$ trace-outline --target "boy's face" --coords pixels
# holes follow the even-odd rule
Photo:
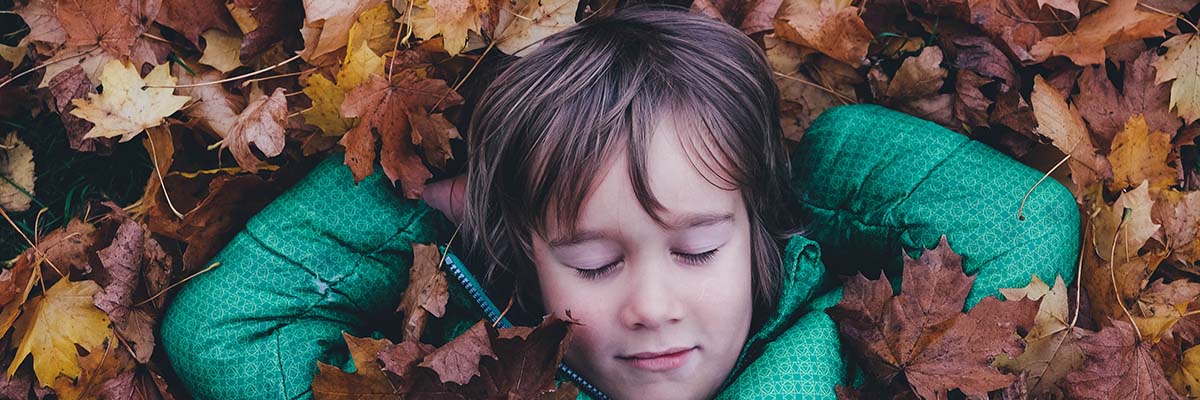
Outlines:
[[[583,324],[578,326],[565,356],[570,365],[606,393],[617,398],[690,399],[712,397],[734,365],[747,338],[752,316],[751,244],[747,214],[740,192],[721,189],[709,183],[689,161],[672,124],[661,124],[648,147],[647,173],[651,190],[666,210],[659,215],[674,227],[661,228],[640,205],[629,177],[626,156],[620,151],[608,169],[600,172],[597,186],[582,203],[575,238],[563,238],[564,231],[555,227],[552,214],[545,239],[533,234],[535,259],[545,309],[564,319],[569,314]]]

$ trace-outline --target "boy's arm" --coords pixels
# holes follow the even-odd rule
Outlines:
[[[408,268],[412,259],[411,243],[433,243],[446,223],[442,215],[422,202],[397,198],[383,174],[371,175],[356,185],[338,153],[325,160],[295,186],[250,220],[244,229],[214,259],[222,264],[185,285],[168,308],[160,331],[162,343],[176,372],[196,398],[206,399],[311,398],[310,384],[319,360],[348,369],[351,365],[346,358],[342,330],[357,336],[367,336],[379,320],[392,316],[408,280]]]
[[[1043,174],[987,146],[928,121],[870,104],[836,107],[818,117],[792,155],[793,185],[811,230],[805,235],[821,243],[826,267],[839,274],[852,274],[860,270],[899,271],[901,246],[912,255],[935,246],[943,233],[956,253],[963,255],[966,274],[978,274],[966,304],[969,309],[986,295],[996,295],[999,288],[1025,286],[1033,274],[1051,281],[1059,273],[1068,283],[1073,279],[1080,242],[1080,217],[1072,195],[1058,182],[1047,178],[1029,195],[1023,210],[1024,221],[1017,217],[1022,198]]]

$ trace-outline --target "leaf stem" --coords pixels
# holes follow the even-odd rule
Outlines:
[[[151,88],[186,88],[220,84],[227,82],[234,81],[256,75],[266,72],[295,60],[302,56],[298,54],[294,56],[271,66],[255,71],[234,77],[227,78],[215,81],[181,85],[147,85],[142,87],[142,89]]]
[[[194,277],[211,270],[221,265],[221,262],[215,262],[207,267],[190,275],[179,281],[174,283],[151,297],[130,306],[131,307],[136,307],[152,301],[175,287],[186,282]]]
[[[93,45],[91,49],[81,53],[56,60],[47,62],[41,65],[32,68],[14,76],[0,83],[0,88],[2,88],[11,82],[27,74],[60,62],[89,55],[95,50],[101,48],[97,45]]]
[[[1048,171],[1026,192],[1021,201],[1017,215],[1018,220],[1024,221],[1023,210],[1024,207],[1028,198],[1035,189],[1058,168],[1069,159],[1072,157],[1068,154]]]

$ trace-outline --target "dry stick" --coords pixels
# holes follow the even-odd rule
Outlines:
[[[784,78],[796,81],[800,83],[814,87],[831,94],[838,98],[838,100],[844,104],[859,103],[855,100],[847,97],[829,88],[823,86],[792,75],[782,73],[777,71],[773,71],[774,74]]]
[[[1026,192],[1021,201],[1017,215],[1018,220],[1024,221],[1023,209],[1029,196],[1039,185],[1067,160],[1071,158],[1071,154],[1067,154],[1064,158],[1060,160],[1057,164],[1048,171]]]
[[[283,74],[266,77],[251,79],[242,82],[240,86],[244,88],[248,85],[254,82],[262,81],[285,77],[300,75],[318,69],[314,67],[307,70],[290,73]],[[295,92],[294,94],[300,92]]]
[[[90,49],[84,52],[57,60],[51,61],[41,65],[32,68],[14,76],[7,80],[0,82],[0,88],[2,88],[11,82],[27,74],[60,62],[89,55],[95,50],[100,48],[97,44]]]
[[[457,91],[462,84],[467,80],[486,56],[494,47],[497,42],[493,41],[489,45],[474,63],[472,66],[458,83],[456,83],[454,87],[444,93],[438,100],[430,110],[436,110],[442,101],[451,93]]]
[[[1200,33],[1200,28],[1195,24],[1183,17],[1182,13],[1173,14],[1157,8],[1150,5],[1139,2],[1136,4],[1155,12],[1165,15],[1173,16],[1173,17],[1184,22],[1192,28],[1196,32]]]
[[[256,75],[266,72],[295,60],[302,56],[298,54],[274,65],[252,72],[237,76],[214,81],[180,85],[147,85],[142,87],[142,89],[151,88],[186,88],[203,86],[219,84],[227,82],[234,81]]]
[[[180,213],[173,204],[173,203],[165,187],[165,183],[162,176],[157,159],[155,148],[156,149],[152,136],[147,132],[146,138],[151,142],[150,151],[156,175],[160,183],[160,187],[168,203],[169,207],[176,216],[181,219],[184,218],[184,214]],[[156,126],[155,128],[159,128],[162,126]],[[169,136],[169,129],[168,134]]]
[[[173,44],[172,42],[164,38],[148,33],[144,33],[141,35],[152,39],[158,41],[168,44]]]
[[[510,296],[508,303],[505,309],[504,309],[493,323],[492,326],[493,328],[497,327],[500,322],[510,310],[513,304],[513,300],[515,299],[515,296]]]
[[[287,115],[285,119],[289,119],[298,116],[304,112],[308,111],[313,109],[315,107],[309,107],[291,114]],[[303,93],[301,92],[295,92],[298,93]],[[222,141],[223,143],[223,138]]]
[[[1115,279],[1115,248],[1118,236],[1119,235],[1114,235],[1113,241],[1110,252],[1109,264],[1111,281],[1113,285],[1114,295],[1122,309],[1129,319],[1137,334],[1136,338],[1140,341],[1142,337],[1141,332],[1131,314],[1124,304]],[[1116,232],[1120,232],[1122,227],[1126,221],[1123,211],[1123,215],[1121,221],[1118,225]],[[1126,236],[1126,245],[1128,245],[1128,239]],[[1129,255],[1127,251],[1125,255]]]
[[[410,16],[414,2],[409,0],[407,8],[404,14],[405,18],[397,32],[393,47],[393,51],[399,47],[399,45],[402,41],[406,43],[411,36],[413,30],[410,24]],[[389,62],[388,67],[387,79],[390,84],[395,63],[394,58]],[[401,37],[401,31],[405,25],[409,27],[408,31],[403,35],[403,40]],[[392,8],[395,8],[394,3]]]
[[[203,269],[194,273],[191,275],[171,285],[159,292],[149,298],[132,305],[129,307],[136,307],[152,301],[177,286],[188,281],[194,277],[213,269],[221,265],[221,262],[214,262],[214,263]]]
[[[43,260],[52,267],[52,269],[62,277],[66,276],[62,271],[57,268],[45,253],[34,244],[23,231],[22,232],[19,228],[3,208],[0,208],[0,216],[3,216],[8,222]],[[35,264],[35,270],[39,269]]]

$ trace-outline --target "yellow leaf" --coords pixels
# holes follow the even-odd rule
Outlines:
[[[305,122],[318,127],[328,136],[341,135],[353,126],[353,119],[341,118],[340,107],[345,98],[346,93],[368,80],[371,75],[382,75],[384,71],[384,59],[376,54],[370,47],[370,40],[362,35],[371,28],[360,27],[365,23],[360,21],[351,28],[351,42],[341,67],[336,77],[336,84],[318,73],[312,75],[305,80],[305,86],[302,91],[312,100],[312,107],[300,113],[305,117]],[[370,19],[375,17],[367,15],[375,9],[363,14]],[[382,4],[385,9],[390,13],[390,6]]]
[[[384,54],[394,49],[398,26],[395,22],[395,14],[391,6],[387,3],[382,3],[363,12],[349,30],[348,49],[354,49],[364,41],[374,54]]]
[[[102,94],[89,94],[87,100],[75,99],[71,102],[78,107],[70,113],[96,124],[83,138],[121,136],[120,142],[128,141],[147,128],[160,125],[164,118],[179,110],[191,97],[173,95],[173,88],[146,88],[147,85],[165,86],[176,84],[176,79],[170,76],[168,64],[157,65],[143,81],[133,65],[114,60],[105,65],[99,78],[104,89]]]
[[[242,65],[239,55],[240,47],[242,43],[242,39],[241,35],[237,35],[229,34],[217,29],[210,29],[202,34],[206,43],[203,55],[199,60],[200,63],[211,66],[223,73],[226,73]]]
[[[1135,114],[1126,123],[1125,128],[1114,137],[1111,151],[1108,157],[1113,169],[1113,179],[1108,186],[1111,191],[1117,192],[1146,180],[1149,180],[1149,193],[1156,195],[1175,183],[1176,170],[1167,164],[1167,158],[1171,149],[1170,134],[1159,131],[1150,132],[1145,119],[1141,114]]]
[[[1171,384],[1178,392],[1187,394],[1189,398],[1195,398],[1200,397],[1200,345],[1188,349],[1183,353],[1180,368],[1171,377]]]
[[[1034,87],[1030,98],[1037,125],[1036,132],[1051,139],[1054,146],[1073,158],[1067,163],[1072,173],[1072,178],[1079,189],[1090,183],[1111,175],[1111,167],[1108,160],[1098,154],[1082,118],[1075,106],[1067,104],[1063,95],[1048,83],[1038,74],[1034,81]]]
[[[1158,60],[1153,64],[1157,71],[1156,84],[1175,80],[1171,87],[1170,108],[1174,110],[1190,124],[1200,118],[1200,37],[1195,33],[1176,35],[1168,40],[1161,45],[1169,50]]]
[[[27,210],[31,203],[34,187],[35,175],[33,153],[31,148],[24,143],[12,132],[6,137],[0,139],[0,177],[6,178],[6,181],[0,181],[0,207],[5,210],[18,212]]]
[[[1160,224],[1154,223],[1151,216],[1154,200],[1150,197],[1148,181],[1142,181],[1138,187],[1122,194],[1111,207],[1102,206],[1099,214],[1094,218],[1095,226],[1095,245],[1096,253],[1102,260],[1122,262],[1138,257],[1138,251],[1159,228]]]
[[[347,45],[349,31],[356,22],[359,16],[367,10],[381,3],[388,3],[381,0],[303,0],[306,26],[321,26],[321,30],[316,43],[316,47],[311,49],[311,55],[306,59],[310,60],[325,54],[332,52]],[[321,25],[317,25],[317,21],[323,21]]]
[[[61,279],[41,296],[31,298],[26,305],[24,313],[14,324],[13,342],[17,347],[16,355],[6,372],[10,378],[27,356],[32,354],[34,371],[42,386],[49,386],[60,373],[70,378],[77,378],[82,371],[77,361],[76,344],[91,352],[100,350],[105,341],[113,337],[108,317],[104,312],[93,305],[93,295],[101,289],[94,281],[73,282],[66,279]]]
[[[345,92],[323,75],[318,73],[310,76],[306,79],[303,91],[312,101],[312,108],[301,112],[306,123],[317,127],[323,131],[325,135],[332,136],[340,135],[349,129],[352,124],[346,119],[341,118],[339,108],[345,97]]]
[[[443,38],[444,49],[452,56],[459,54],[466,47],[468,31],[480,32],[480,16],[488,10],[486,1],[454,0],[416,0],[411,5],[413,10],[409,23],[412,27],[414,35],[422,39],[429,39],[440,34]]]
[[[496,46],[504,53],[517,56],[523,56],[537,47],[530,45],[536,42],[575,24],[575,13],[578,2],[567,0],[518,0],[514,3],[510,2],[504,3],[510,10],[501,12],[496,29]]]

